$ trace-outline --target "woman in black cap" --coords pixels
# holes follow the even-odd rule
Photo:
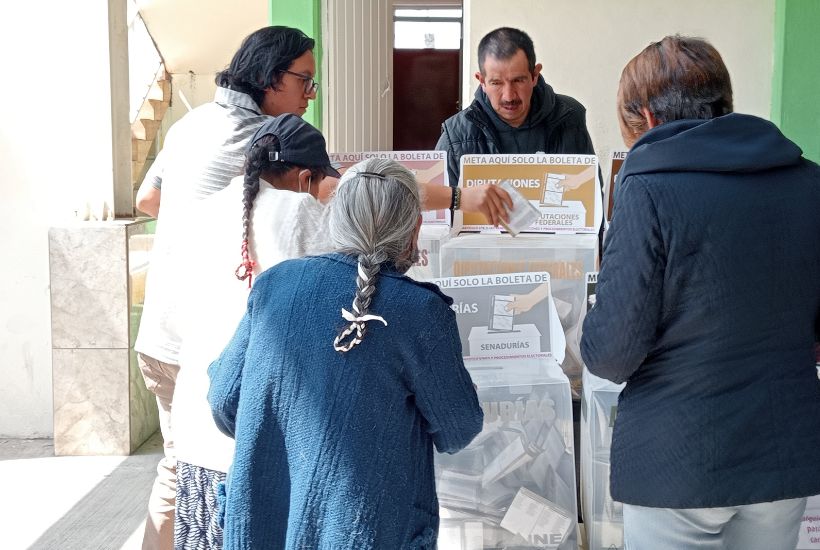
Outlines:
[[[185,306],[182,310],[180,332],[183,341],[180,352],[180,370],[175,391],[172,416],[177,454],[177,508],[175,524],[175,548],[222,548],[222,533],[214,514],[218,484],[224,479],[232,460],[235,442],[219,432],[214,424],[206,398],[208,387],[207,368],[228,342],[244,312],[252,277],[286,259],[324,251],[319,239],[314,239],[326,225],[326,207],[316,199],[320,182],[326,175],[340,177],[330,165],[323,134],[297,116],[288,114],[271,119],[259,128],[247,145],[245,174],[236,178],[223,190],[203,200],[191,214],[189,248],[185,257],[180,260],[180,279],[184,281]]]

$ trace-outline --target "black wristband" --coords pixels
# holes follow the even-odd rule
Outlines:
[[[461,197],[461,189],[456,186],[451,188],[452,192],[451,197],[451,203],[449,207],[451,211],[455,211],[460,209]]]

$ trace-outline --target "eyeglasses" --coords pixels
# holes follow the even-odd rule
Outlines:
[[[281,70],[280,72],[289,74],[295,76],[304,81],[304,94],[309,95],[317,91],[319,84],[314,78],[306,75],[294,72],[287,70]]]

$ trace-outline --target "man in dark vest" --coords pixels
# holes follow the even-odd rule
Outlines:
[[[460,157],[465,154],[503,154],[530,153],[595,154],[585,121],[585,107],[572,97],[556,94],[540,74],[543,65],[536,63],[534,48],[531,38],[521,30],[505,27],[494,30],[481,39],[478,49],[479,72],[474,75],[480,84],[475,93],[475,99],[467,108],[446,120],[442,126],[442,134],[435,149],[448,151],[448,168],[450,185],[458,185],[460,170]]]

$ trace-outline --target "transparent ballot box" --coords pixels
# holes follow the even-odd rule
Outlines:
[[[817,530],[820,523],[820,495],[808,497],[806,507],[800,528],[798,542],[796,550],[815,550],[820,549],[820,531]],[[817,367],[820,368],[820,363]]]
[[[423,280],[440,277],[441,273],[440,264],[440,255],[442,245],[450,238],[451,232],[451,228],[447,225],[433,225],[423,224],[420,229],[419,236],[417,241],[419,253],[419,260],[408,270],[407,275],[412,278],[418,280]]]
[[[598,246],[597,235],[520,234],[516,238],[509,235],[463,234],[448,240],[441,248],[441,277],[457,277],[461,276],[545,271],[550,273],[551,292],[565,336],[566,350],[562,368],[569,378],[576,399],[580,397],[582,361],[580,355],[580,340],[582,315],[586,308],[586,288],[585,273],[597,271],[598,259]]]
[[[568,381],[555,360],[549,358],[489,359],[470,364],[470,371],[484,414],[484,429],[467,448],[453,455],[436,454],[436,478],[441,520],[438,548],[444,550],[507,548],[545,548],[566,550],[577,548],[576,526],[577,522],[571,395]]]
[[[620,550],[624,549],[623,536],[623,511],[622,504],[613,500],[610,493],[610,453],[613,427],[617,409],[618,397],[624,384],[615,384],[595,376],[584,369],[581,426],[581,490],[582,510],[588,550]]]

